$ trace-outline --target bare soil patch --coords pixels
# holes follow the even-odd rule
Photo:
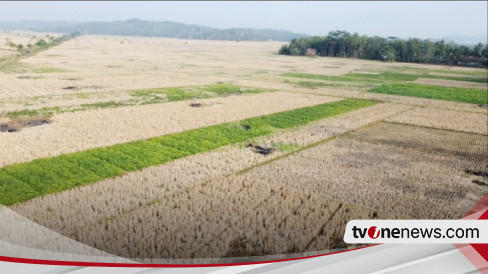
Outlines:
[[[48,124],[52,122],[52,121],[51,117],[47,116],[37,116],[39,117],[34,117],[15,119],[9,121],[5,123],[0,124],[0,132],[14,132],[19,131],[24,128],[29,127],[39,126],[44,124]]]
[[[258,145],[248,144],[247,143],[246,147],[252,148],[250,149],[256,153],[264,155],[268,155],[274,152],[276,149],[272,147],[263,147]]]
[[[68,90],[75,90],[78,88],[74,86],[66,86],[68,87],[64,87],[61,89]]]
[[[471,180],[473,181],[471,182],[481,186],[488,186],[488,183],[485,182],[478,179],[474,180]]]

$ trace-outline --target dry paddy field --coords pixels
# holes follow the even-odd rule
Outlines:
[[[67,237],[97,250],[141,262],[221,262],[258,260],[270,255],[293,256],[356,247],[342,242],[345,226],[350,219],[459,219],[488,192],[488,137],[486,69],[378,62],[339,58],[281,56],[276,53],[281,44],[276,42],[210,41],[108,36],[81,36],[32,56],[0,68],[0,203],[35,223]],[[58,240],[24,239],[16,232],[18,221],[0,223],[0,240],[40,249],[59,246]]]
[[[0,58],[8,56],[17,54],[17,49],[10,46],[9,42],[16,44],[21,44],[26,47],[28,43],[33,44],[39,40],[37,39],[48,39],[47,35],[54,37],[58,37],[62,35],[55,33],[43,33],[23,31],[0,31]]]

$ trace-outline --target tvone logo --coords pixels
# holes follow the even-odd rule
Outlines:
[[[379,229],[375,226],[371,226],[368,230],[368,236],[373,239],[375,239],[379,237],[380,233],[380,229]]]
[[[353,226],[352,229],[354,238],[363,238],[363,239],[367,236],[368,236],[372,239],[376,239],[380,236],[381,232],[379,228],[375,226],[372,226],[368,228],[358,228],[357,226]]]

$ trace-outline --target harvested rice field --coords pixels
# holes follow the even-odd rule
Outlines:
[[[277,54],[281,42],[214,41],[110,36],[82,35],[31,56],[0,66],[0,202],[9,221],[0,223],[0,239],[35,249],[47,250],[54,247],[57,251],[150,263],[188,263],[237,262],[301,256],[358,247],[343,243],[344,228],[350,219],[460,219],[488,192],[488,99],[486,69],[382,62],[343,58],[285,56]],[[23,44],[47,34],[28,34],[0,33],[0,37]],[[23,239],[16,232],[20,222],[25,229],[47,236],[45,240],[35,236]],[[0,55],[10,54],[9,49],[1,46]]]
[[[20,44],[24,47],[27,47],[28,44],[33,44],[40,39],[49,39],[50,36],[56,38],[62,35],[55,33],[43,33],[24,31],[0,31],[0,62],[2,57],[6,57],[18,54],[18,49],[14,46]]]

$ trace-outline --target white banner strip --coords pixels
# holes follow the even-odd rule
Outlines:
[[[441,244],[448,243],[488,243],[488,220],[352,220],[347,223],[344,239],[346,243],[435,243]]]

